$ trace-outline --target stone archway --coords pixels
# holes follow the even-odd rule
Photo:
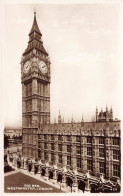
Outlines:
[[[71,187],[72,187],[73,181],[71,177],[69,176],[67,176],[66,179],[66,184]]]
[[[32,163],[30,161],[28,164],[28,171],[31,172],[32,168]]]
[[[42,168],[41,171],[41,175],[44,176],[45,176],[46,170],[45,172],[45,168]]]
[[[58,173],[57,178],[57,182],[62,182],[62,174],[60,173]]]
[[[21,168],[21,162],[18,158],[17,163],[17,168]]]
[[[50,170],[49,173],[49,179],[53,179],[53,171]]]
[[[99,193],[100,191],[100,186],[99,185],[101,184],[97,183],[91,183],[90,186],[91,190],[89,191],[92,193]]]
[[[39,165],[36,164],[34,167],[34,174],[37,174],[38,173],[38,169]]]
[[[78,183],[78,189],[82,190],[84,194],[85,188],[85,182],[83,180],[79,180]]]

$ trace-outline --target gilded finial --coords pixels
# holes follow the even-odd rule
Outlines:
[[[36,8],[34,8],[34,15],[36,15]]]

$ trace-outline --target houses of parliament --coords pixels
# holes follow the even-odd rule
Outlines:
[[[23,156],[37,163],[40,167],[40,172],[47,177],[47,176],[51,175],[54,180],[59,178],[64,183],[68,176],[76,186],[77,181],[83,179],[88,174],[90,181],[94,181],[102,175],[106,179],[112,179],[110,178],[120,179],[121,171],[121,153],[120,120],[113,120],[113,108],[109,109],[106,107],[105,111],[99,111],[96,107],[95,116],[96,120],[93,122],[86,122],[82,119],[80,123],[73,122],[67,123],[62,122],[61,114],[58,115],[58,122],[50,123],[50,88],[51,76],[50,72],[51,66],[49,55],[43,46],[42,35],[38,26],[36,17],[36,13],[34,13],[34,19],[31,30],[29,33],[29,39],[27,48],[22,55],[21,64],[22,101],[22,152]]]

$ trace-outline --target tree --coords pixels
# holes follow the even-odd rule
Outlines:
[[[8,137],[5,133],[4,136],[4,149],[6,149],[8,147],[9,143]]]

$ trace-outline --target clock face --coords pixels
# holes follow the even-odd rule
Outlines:
[[[48,70],[47,69],[47,64],[46,66],[45,62],[41,61],[39,63],[39,67],[40,71],[44,74],[46,74]]]
[[[23,73],[24,72],[26,75],[28,73],[30,68],[30,64],[28,60],[24,65]]]

